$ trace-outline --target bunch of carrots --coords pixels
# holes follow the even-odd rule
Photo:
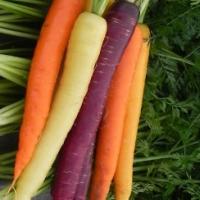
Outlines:
[[[31,64],[28,80],[23,118],[20,130],[18,153],[16,157],[13,182],[8,192],[15,190],[14,200],[30,200],[43,183],[57,157],[55,178],[52,189],[52,196],[54,200],[83,200],[88,198],[92,200],[106,200],[112,181],[114,181],[116,200],[129,200],[132,188],[132,179],[135,144],[142,103],[150,46],[150,32],[147,26],[142,24],[149,0],[137,1],[123,0],[119,1],[99,0],[53,0],[43,25]]]

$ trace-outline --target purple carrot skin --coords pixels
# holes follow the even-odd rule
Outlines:
[[[53,200],[73,200],[75,195],[77,186],[79,181],[82,168],[84,164],[87,153],[90,146],[95,143],[97,129],[101,120],[107,95],[111,80],[116,67],[118,64],[121,58],[135,27],[138,15],[138,8],[133,4],[125,1],[121,1],[114,4],[111,9],[105,17],[108,25],[108,28],[104,43],[98,60],[96,64],[95,69],[88,91],[78,116],[70,133],[63,147],[63,150],[59,160],[56,172],[54,186],[52,192]]]
[[[75,195],[74,200],[85,200],[87,198],[87,194],[89,187],[92,171],[93,161],[94,149],[94,145],[92,145],[89,147],[89,151],[87,153],[83,166],[80,176]]]

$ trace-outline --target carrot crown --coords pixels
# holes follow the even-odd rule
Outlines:
[[[142,23],[143,23],[145,15],[146,15],[147,9],[149,5],[150,1],[151,0],[142,0],[142,1],[140,5],[140,13],[139,22]]]
[[[139,23],[143,23],[146,12],[150,2],[150,0],[125,0],[128,2],[136,4],[139,8],[140,12]]]
[[[91,12],[92,12],[98,15],[102,16],[105,10],[109,3],[109,0],[92,0],[91,4],[90,2],[91,8],[90,6]]]

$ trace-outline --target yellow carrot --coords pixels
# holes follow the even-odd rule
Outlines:
[[[115,188],[116,200],[128,200],[130,196],[132,189],[132,184],[133,180],[132,179],[134,156],[135,146],[138,128],[139,120],[141,112],[145,82],[146,75],[150,48],[149,42],[150,34],[149,28],[145,25],[139,25],[140,29],[141,29],[143,38],[143,42],[140,54],[136,68],[130,91],[129,98],[125,120],[124,125],[123,135],[118,163],[117,168],[114,179]]]
[[[73,28],[68,47],[66,60],[64,65],[64,69],[62,75],[61,80],[58,86],[56,93],[48,119],[42,135],[33,155],[32,158],[20,177],[17,183],[16,195],[15,200],[30,200],[32,196],[40,186],[44,180],[60,149],[64,142],[67,135],[73,124],[82,104],[84,98],[87,92],[88,88],[94,69],[96,61],[97,61],[106,32],[107,26],[106,21],[101,17],[88,12],[83,12],[78,18]]]

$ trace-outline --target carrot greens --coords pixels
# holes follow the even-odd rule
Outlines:
[[[18,14],[22,16],[29,16],[43,18],[44,14],[40,9],[33,8],[29,6],[22,5],[18,3],[16,3],[9,1],[1,0],[0,3],[0,8],[2,8],[9,12]],[[38,2],[40,2],[39,0]],[[30,2],[31,4],[31,1]]]

